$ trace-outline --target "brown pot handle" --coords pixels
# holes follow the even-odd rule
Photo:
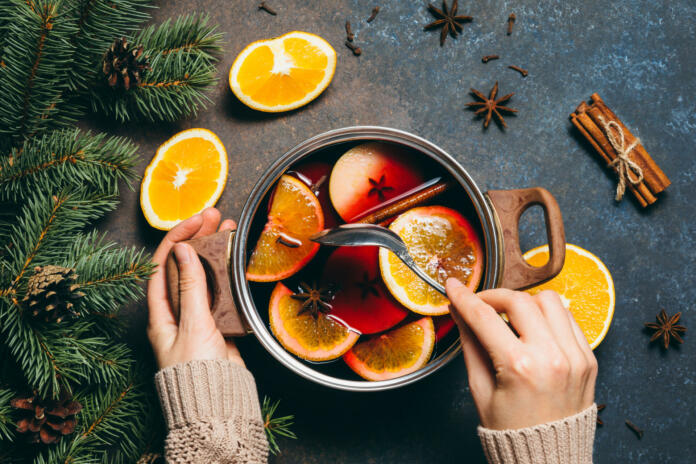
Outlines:
[[[562,269],[565,258],[565,237],[562,217],[559,206],[553,196],[544,188],[537,187],[528,189],[506,190],[492,190],[487,192],[496,212],[501,227],[503,238],[503,272],[499,287],[518,290],[528,288],[546,281],[556,276]],[[538,204],[544,209],[547,235],[550,246],[550,259],[544,266],[538,267],[530,265],[523,258],[519,242],[519,221],[522,214],[530,207]]]
[[[218,328],[224,336],[229,337],[245,336],[249,331],[249,327],[237,308],[232,294],[228,268],[228,261],[235,231],[226,230],[210,235],[193,239],[185,242],[193,247],[201,259],[212,291],[212,303],[211,311]],[[167,259],[166,266],[166,275],[170,302],[175,316],[178,322],[180,312],[179,297],[179,274],[175,256],[172,249]]]

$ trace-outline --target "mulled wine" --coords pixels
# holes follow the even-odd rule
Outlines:
[[[338,377],[383,380],[399,377],[422,368],[457,336],[446,299],[420,279],[389,251],[375,247],[322,247],[308,239],[315,233],[344,223],[373,222],[390,228],[403,238],[416,262],[431,276],[443,284],[448,277],[456,277],[476,291],[485,269],[480,222],[466,193],[439,164],[420,153],[396,144],[369,142],[339,144],[315,152],[289,168],[266,196],[252,224],[247,264],[247,276],[256,306],[267,321],[275,337],[286,350],[325,373]]]

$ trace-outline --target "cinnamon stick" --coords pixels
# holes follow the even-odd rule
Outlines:
[[[575,126],[588,141],[608,165],[612,160],[602,147],[597,139],[602,139],[606,142],[606,138],[603,135],[596,132],[599,130],[586,113],[583,112],[571,115],[571,121]],[[648,204],[652,204],[656,199],[643,184],[636,186],[629,183],[628,187],[642,207],[646,207]]]
[[[637,164],[643,169],[645,182],[653,193],[659,193],[669,186],[671,182],[655,162],[640,142],[633,151],[640,155],[632,157]],[[598,112],[601,112],[606,120],[615,121],[619,124],[623,132],[627,146],[637,139],[636,138],[611,109],[610,110],[596,92],[590,97]]]
[[[630,131],[606,105],[596,93],[591,96],[591,105],[583,101],[570,116],[572,123],[607,163],[611,164],[618,156],[617,149],[610,140],[606,130],[611,130],[613,135],[618,139],[623,134],[625,148],[631,146],[637,139]],[[643,181],[635,185],[630,182],[625,183],[643,208],[657,200],[656,195],[664,190],[670,183],[669,179],[649,155],[640,142],[626,156],[639,166],[643,174]],[[622,134],[619,134],[617,129],[607,128],[606,123],[614,121],[620,128]]]
[[[352,223],[378,224],[390,218],[402,213],[427,201],[443,193],[449,188],[449,184],[439,178],[436,178],[422,186],[417,187],[401,195],[391,199],[387,202],[369,210],[348,222]]]

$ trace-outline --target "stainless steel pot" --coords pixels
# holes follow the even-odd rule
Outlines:
[[[460,344],[458,339],[420,370],[396,379],[380,381],[359,381],[330,376],[299,360],[285,350],[272,334],[259,313],[268,309],[256,307],[245,274],[249,235],[252,222],[265,196],[289,167],[319,150],[341,143],[360,141],[381,141],[402,145],[422,154],[443,167],[461,186],[473,205],[482,227],[486,263],[481,288],[500,288],[523,289],[550,279],[560,272],[565,258],[565,238],[560,210],[555,200],[548,191],[539,187],[515,190],[492,190],[483,194],[465,169],[445,151],[433,144],[415,135],[394,129],[372,126],[356,126],[330,131],[306,140],[281,156],[262,176],[254,187],[245,204],[238,222],[236,233],[227,231],[190,241],[202,259],[213,284],[213,314],[218,326],[225,336],[240,336],[252,332],[269,353],[285,366],[300,376],[325,386],[348,391],[380,391],[404,386],[426,377],[444,366],[460,353]],[[544,210],[547,233],[550,246],[550,260],[544,267],[533,267],[523,260],[519,244],[518,229],[520,216],[528,207],[539,204]],[[174,309],[178,314],[178,273],[174,258],[170,255],[167,265],[169,293]]]

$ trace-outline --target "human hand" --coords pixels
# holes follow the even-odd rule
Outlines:
[[[503,289],[488,290],[475,294],[456,279],[448,279],[446,287],[452,305],[451,313],[459,328],[463,352],[467,368],[470,389],[483,426],[492,430],[518,429],[561,419],[580,412],[593,404],[597,367],[597,362],[583,334],[569,311],[564,308],[557,292],[545,291],[533,296],[526,293]],[[518,337],[497,313],[505,312]]]
[[[153,262],[158,266],[148,284],[147,296],[149,313],[147,333],[155,354],[159,367],[163,368],[193,360],[227,359],[243,366],[244,362],[233,340],[225,340],[217,327],[210,311],[206,278],[203,267],[196,253],[191,246],[178,242],[210,234],[220,230],[232,230],[236,228],[234,221],[227,219],[220,224],[220,212],[214,208],[208,208],[202,212],[182,222],[168,232],[153,255]],[[168,298],[165,271],[165,265],[169,252],[173,247],[179,271],[180,306],[180,319],[178,324],[173,314]]]

